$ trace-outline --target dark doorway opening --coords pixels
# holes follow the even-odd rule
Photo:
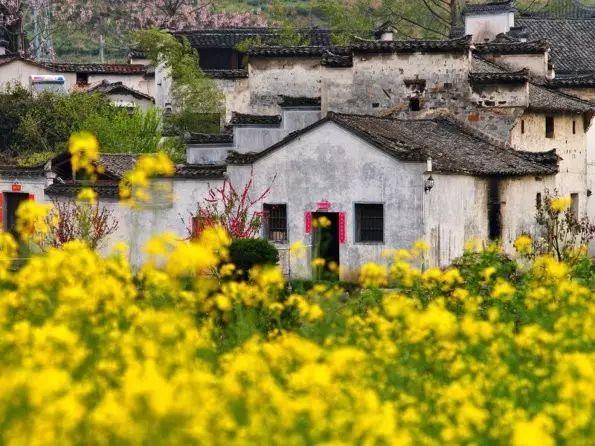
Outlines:
[[[29,200],[29,194],[25,193],[13,193],[5,192],[4,195],[5,210],[4,221],[4,229],[16,235],[16,212],[20,204],[24,201]]]
[[[488,182],[488,231],[489,239],[493,241],[501,239],[502,234],[502,221],[501,210],[500,187],[500,181],[496,178],[491,178]]]
[[[339,213],[316,212],[312,214],[313,226],[313,248],[312,259],[324,259],[325,263],[323,270],[322,278],[336,278],[338,275],[338,268],[340,264],[339,218]]]

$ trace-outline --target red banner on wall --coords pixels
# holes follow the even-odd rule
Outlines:
[[[11,191],[14,192],[21,192],[22,188],[21,184],[17,183],[13,183],[11,187]]]
[[[305,232],[306,234],[310,234],[312,231],[312,212],[306,212],[305,215]]]
[[[340,212],[339,215],[339,240],[340,244],[345,244],[346,242],[346,213],[344,212]]]

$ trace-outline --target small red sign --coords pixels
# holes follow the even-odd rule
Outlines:
[[[318,210],[327,211],[331,208],[332,204],[329,201],[325,200],[317,203],[317,208]]]
[[[346,242],[346,213],[344,212],[340,212],[339,215],[339,240],[340,244],[345,244]]]
[[[312,213],[310,212],[306,212],[305,215],[305,231],[308,235],[309,234],[312,232]]]
[[[21,192],[22,189],[22,185],[18,183],[14,183],[11,188],[12,192]]]

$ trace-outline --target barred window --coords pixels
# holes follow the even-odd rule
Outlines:
[[[384,215],[383,204],[356,204],[355,207],[356,242],[373,242],[380,243],[384,242]]]
[[[285,242],[288,240],[287,227],[287,206],[284,204],[263,204],[264,218],[264,231],[266,239],[276,242]]]

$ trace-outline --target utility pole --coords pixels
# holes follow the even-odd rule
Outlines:
[[[105,63],[105,43],[103,34],[101,34],[100,37],[99,46],[100,44],[100,52],[99,57],[100,55],[100,61],[102,64]]]

